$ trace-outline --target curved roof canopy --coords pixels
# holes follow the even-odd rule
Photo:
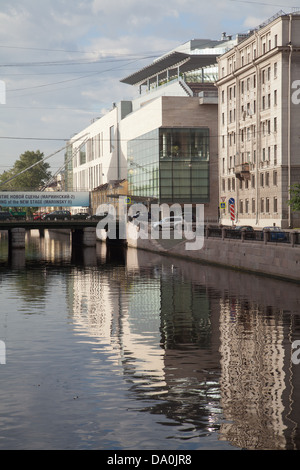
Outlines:
[[[169,71],[170,77],[178,75],[178,70],[181,73],[186,73],[217,64],[217,57],[221,54],[188,54],[174,51],[176,52],[166,55],[149,65],[121,80],[120,82],[132,85],[140,85],[147,82],[147,81],[161,73]],[[173,73],[172,70],[176,70]]]

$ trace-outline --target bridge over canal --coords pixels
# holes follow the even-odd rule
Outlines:
[[[96,229],[98,222],[98,220],[89,219],[91,220],[43,220],[39,221],[27,220],[18,220],[0,221],[0,231],[8,231],[9,247],[10,249],[23,248],[25,247],[25,237],[26,231],[33,230],[38,230],[42,236],[45,230],[69,230],[72,235],[72,244],[81,244],[84,246],[95,246],[96,242]]]

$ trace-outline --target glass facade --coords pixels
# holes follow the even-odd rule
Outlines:
[[[156,129],[133,140],[128,142],[128,176],[129,194],[136,196],[159,198],[159,129]]]
[[[209,201],[209,128],[161,128],[150,132],[128,143],[128,173],[129,193],[136,196],[158,198],[159,202],[177,203],[203,203]]]

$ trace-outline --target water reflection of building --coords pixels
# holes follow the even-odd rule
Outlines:
[[[69,297],[70,311],[74,320],[77,334],[90,337],[95,349],[101,345],[107,351],[113,352],[111,360],[122,367],[124,376],[134,397],[146,406],[147,399],[153,400],[150,413],[161,415],[182,425],[189,421],[194,429],[193,434],[210,426],[216,426],[220,414],[219,401],[218,369],[219,361],[218,345],[212,337],[209,294],[200,286],[195,286],[188,280],[183,282],[180,275],[172,267],[140,266],[131,266],[128,262],[126,267],[109,265],[94,269],[78,270],[72,278],[72,296]],[[208,358],[216,373],[211,374],[205,370]],[[218,325],[215,321],[214,331],[218,332]]]
[[[284,404],[283,399],[286,388],[286,379],[284,368],[285,349],[283,341],[284,337],[284,330],[281,315],[266,316],[261,308],[246,302],[242,302],[233,298],[228,298],[220,302],[220,333],[222,361],[221,391],[223,412],[231,422],[221,426],[221,439],[225,439],[242,448],[253,449],[284,449],[286,444],[284,433],[286,427],[284,423]]]

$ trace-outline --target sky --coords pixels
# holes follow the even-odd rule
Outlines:
[[[281,10],[286,14],[298,8],[296,0],[266,0],[262,1],[228,0],[171,0],[165,2],[159,0],[9,0],[0,0],[0,174],[10,169],[23,152],[41,150],[54,173],[63,166],[64,148],[68,139],[111,109],[113,103],[137,97],[137,88],[119,82],[121,79],[149,64],[156,58],[191,39],[220,39],[223,32],[233,36],[256,27]]]

